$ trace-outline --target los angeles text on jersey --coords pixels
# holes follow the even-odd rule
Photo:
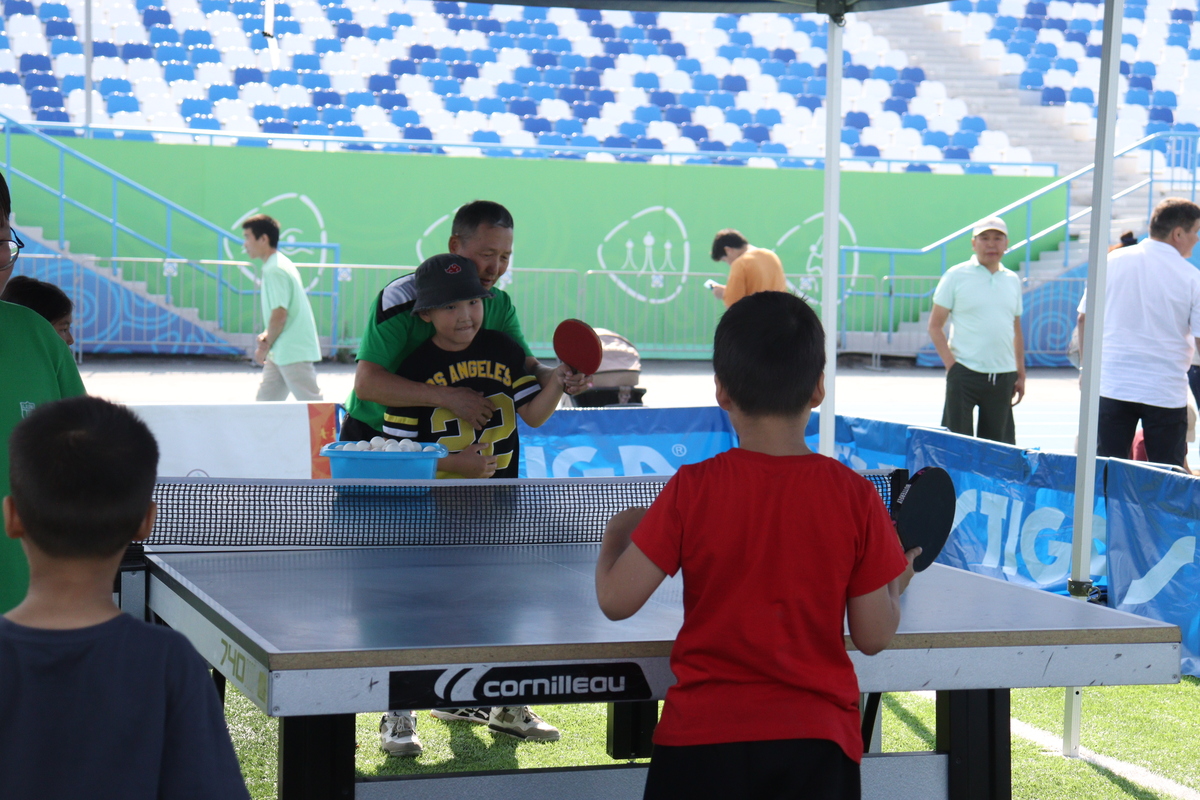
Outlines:
[[[470,378],[482,378],[498,381],[506,387],[512,387],[512,379],[510,370],[507,365],[484,359],[466,360],[450,366],[448,370],[449,376],[448,380],[445,372],[439,371],[426,381],[426,383],[443,386],[451,385]]]

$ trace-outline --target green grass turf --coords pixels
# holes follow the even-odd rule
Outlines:
[[[603,705],[539,706],[539,713],[563,731],[563,739],[556,743],[521,742],[468,723],[442,723],[419,711],[417,729],[426,750],[417,758],[389,758],[378,748],[378,713],[357,716],[358,755],[356,765],[359,775],[370,776],[606,764],[616,763],[605,754],[605,709]],[[1200,787],[1200,703],[1200,681],[1188,677],[1178,686],[1088,688],[1084,693],[1083,745],[1095,752],[1135,764],[1190,787]],[[1169,800],[1098,767],[1046,751],[1015,736],[1012,743],[1013,800],[1130,800]],[[275,800],[277,721],[264,715],[230,686],[226,704],[227,720],[253,800]],[[910,694],[888,694],[883,699],[883,749],[888,752],[933,750],[935,715],[933,700]],[[1046,731],[1061,733],[1063,689],[1013,690],[1012,716]]]

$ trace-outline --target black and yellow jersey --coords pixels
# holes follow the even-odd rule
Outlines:
[[[534,397],[541,390],[537,380],[525,370],[526,356],[522,347],[508,335],[495,330],[481,329],[468,347],[460,351],[446,351],[436,345],[432,339],[425,342],[407,357],[396,371],[397,375],[411,380],[440,386],[463,387],[480,392],[498,408],[484,428],[478,432],[447,408],[413,407],[389,407],[385,412],[382,430],[388,437],[443,444],[453,454],[477,442],[489,445],[481,452],[497,456],[496,478],[518,478],[519,446],[516,410]],[[456,478],[462,476],[438,471],[438,478]]]

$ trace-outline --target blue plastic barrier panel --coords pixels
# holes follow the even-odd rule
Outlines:
[[[1070,573],[1074,510],[1075,456],[1022,450],[1012,446],[931,429],[911,428],[908,469],[936,466],[946,469],[954,482],[957,500],[953,531],[937,562],[1019,584],[1064,593]],[[1106,552],[1103,492],[1097,491],[1093,521],[1092,576],[1098,581],[1106,576]]]
[[[635,407],[625,408],[559,410],[540,428],[531,428],[519,420],[520,452],[519,477],[526,478],[597,477],[651,475],[672,475],[684,464],[696,463],[736,446],[736,435],[727,414],[717,406],[688,408],[656,409]]]
[[[857,470],[889,468],[904,468],[906,464],[908,427],[904,424],[859,418],[838,416],[835,425],[835,455],[841,463]],[[806,442],[814,452],[818,452],[820,411],[813,411],[805,432]]]
[[[1200,479],[1133,462],[1111,459],[1108,466],[1107,483],[1109,515],[1110,607],[1179,625],[1182,635],[1182,670],[1187,674],[1200,677],[1200,570],[1197,566],[1197,537],[1200,533]]]

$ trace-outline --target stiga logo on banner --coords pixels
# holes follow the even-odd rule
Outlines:
[[[1012,446],[934,430],[913,428],[910,434],[910,471],[929,465],[946,468],[954,482],[957,500],[953,532],[937,561],[953,566],[1016,583],[1064,593],[1071,566],[1071,543],[1073,535],[1075,456],[1024,451]],[[1090,568],[1094,578],[1106,576],[1104,499],[1098,475],[1093,522],[1093,548]]]
[[[453,667],[444,669],[400,671],[390,673],[389,708],[432,708],[454,706],[543,704],[547,703],[646,700],[652,697],[649,685],[639,665],[630,662],[584,664]]]
[[[531,428],[519,421],[520,451],[520,478],[605,477],[612,476],[673,475],[681,465],[697,463],[735,446],[735,434],[725,411],[713,406],[681,409],[618,408],[610,409],[586,409],[556,412],[541,428]]]

